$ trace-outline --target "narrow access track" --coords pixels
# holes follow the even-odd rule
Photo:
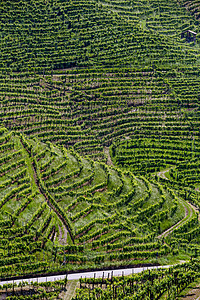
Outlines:
[[[177,228],[179,227],[189,219],[191,218],[194,213],[198,213],[198,219],[200,222],[200,215],[199,211],[195,206],[190,203],[179,199],[180,203],[181,201],[183,206],[184,206],[185,214],[184,218],[180,220],[180,221],[169,228],[157,237],[159,238],[166,237],[170,234]],[[167,170],[161,171],[158,174],[157,172],[157,176],[166,180],[170,180],[165,176],[165,173],[169,172],[170,169],[165,169]]]
[[[166,173],[170,171],[171,168],[164,170],[157,173],[157,176],[166,180],[170,180],[165,176]]]
[[[185,205],[184,207],[185,211],[185,215],[184,218],[180,220],[180,221],[169,228],[157,237],[159,238],[159,239],[163,237],[167,237],[170,234],[177,228],[183,224],[188,218],[188,213],[190,213],[189,217],[190,216],[192,215],[192,210],[188,210],[188,209]]]
[[[179,199],[180,203],[181,201],[183,206],[184,206],[185,214],[184,218],[179,221],[179,222],[175,224],[171,227],[158,236],[159,239],[163,237],[167,237],[170,234],[177,228],[181,226],[183,224],[195,214],[193,213],[197,213],[198,211],[198,218],[200,222],[200,215],[198,209],[194,206],[188,202],[184,203],[184,201]]]
[[[109,150],[109,147],[104,147],[104,152],[106,156],[107,154],[107,163],[109,166],[113,166],[114,165],[111,158]]]

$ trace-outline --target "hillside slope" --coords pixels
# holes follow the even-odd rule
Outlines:
[[[199,26],[197,20],[174,0],[148,1],[94,1],[31,0],[11,1],[2,1],[0,8],[0,125],[0,271],[1,277],[38,273],[65,272],[71,270],[149,263],[173,263],[200,254],[199,239],[199,214],[185,200],[190,200],[199,208],[199,169],[200,146],[199,118],[200,96],[199,92],[200,74]],[[197,31],[197,44],[180,40],[180,34],[185,28]]]
[[[0,49],[0,123],[10,130],[37,138],[44,142],[52,142],[58,145],[63,145],[68,149],[73,149],[85,158],[105,162],[111,157],[113,163],[140,175],[153,174],[164,170],[169,173],[170,184],[182,189],[182,194],[198,206],[199,190],[199,87],[200,83],[199,64],[199,22],[174,0],[125,2],[121,1],[47,1],[24,0],[20,1],[3,1],[0,8],[0,26],[1,30]],[[180,39],[181,32],[187,28],[197,31],[197,41],[195,45]]]
[[[139,67],[143,67],[147,65],[158,64],[172,65],[173,64],[180,65],[184,62],[192,63],[196,59],[195,54],[190,48],[180,43],[180,37],[177,44],[167,36],[160,34],[160,30],[156,27],[156,31],[152,30],[148,23],[147,29],[141,28],[140,24],[144,17],[139,10],[142,9],[145,16],[153,17],[152,23],[155,24],[160,20],[169,21],[176,25],[175,15],[181,15],[179,18],[179,33],[191,23],[192,28],[196,29],[194,20],[184,12],[184,9],[178,9],[173,0],[174,15],[165,0],[160,4],[160,8],[151,1],[147,4],[141,4],[139,0],[132,9],[138,11],[139,15],[134,21],[129,22],[123,15],[119,16],[115,7],[115,2],[111,1],[108,7],[105,2],[101,3],[94,0],[78,1],[48,1],[22,0],[20,1],[5,1],[1,4],[0,13],[1,43],[0,41],[1,59],[0,69],[4,72],[17,71],[28,71],[33,70],[40,73],[45,73],[52,70],[73,67],[78,67],[99,66],[103,67],[120,66],[118,67],[131,65]],[[181,44],[185,51],[187,49],[189,55],[185,55],[180,48]],[[162,15],[162,10],[165,14],[165,9],[172,12],[168,15]]]
[[[68,151],[64,148],[54,146],[50,143],[45,144],[33,139],[27,139],[22,135],[18,135],[1,128],[0,147],[0,194],[0,226],[0,269],[2,276],[31,273],[61,271],[97,267],[102,266],[134,264],[146,262],[154,262],[160,258],[167,257],[171,251],[170,244],[162,244],[160,234],[181,220],[184,228],[198,230],[198,222],[194,211],[190,209],[186,203],[179,201],[174,193],[170,189],[165,189],[158,183],[149,181],[143,177],[135,177],[129,172],[122,173],[119,169],[81,157],[75,151]],[[181,236],[178,229],[174,229],[177,233]],[[178,254],[178,250],[174,250],[174,254]]]

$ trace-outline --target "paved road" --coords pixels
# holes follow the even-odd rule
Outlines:
[[[155,269],[160,268],[167,268],[171,266],[168,265],[164,266],[155,266],[147,267],[131,268],[112,270],[101,271],[89,272],[80,273],[76,274],[72,274],[68,275],[68,278],[69,280],[78,279],[82,277],[85,278],[93,278],[95,273],[95,276],[96,278],[101,277],[104,275],[104,277],[108,277],[108,273],[110,277],[112,273],[113,277],[114,276],[130,275],[134,273],[139,273],[145,270]]]
[[[101,277],[104,275],[104,278],[109,276],[110,277],[112,273],[113,276],[130,275],[134,273],[139,273],[145,270],[155,269],[160,268],[166,268],[170,267],[170,265],[166,265],[164,266],[156,266],[146,267],[132,268],[120,269],[101,271],[90,272],[86,272],[70,274],[68,276],[68,280],[77,280],[81,278],[92,278],[95,276],[96,278]],[[34,278],[22,279],[14,280],[14,284],[15,283],[19,284],[19,282],[27,281],[28,282],[36,282],[36,280],[39,284],[40,282],[53,281],[63,279],[67,276],[66,275],[54,275],[56,276],[51,276]],[[13,280],[8,280],[10,281],[0,281],[0,285],[1,285],[9,283],[13,283]]]

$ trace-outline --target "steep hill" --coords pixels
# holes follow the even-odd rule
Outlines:
[[[10,1],[6,0],[0,4],[0,171],[0,270],[2,277],[20,274],[62,271],[107,266],[176,261],[199,255],[199,219],[195,211],[199,206],[199,177],[200,135],[199,131],[200,83],[199,23],[181,4],[174,0],[148,1],[95,1],[32,0]],[[188,43],[179,36],[186,29],[196,30],[197,42]],[[190,200],[196,207],[191,206],[184,200]]]
[[[167,1],[162,0],[159,7],[151,0],[147,5],[138,1],[127,8],[126,3],[121,3],[124,9],[129,9],[134,18],[134,22],[128,20],[124,14],[118,15],[118,9],[114,7],[122,2],[111,1],[108,6],[106,1],[101,3],[94,0],[78,1],[47,1],[43,0],[37,1],[33,0],[6,1],[1,4],[0,15],[1,40],[0,44],[1,54],[1,60],[0,69],[4,72],[17,71],[28,71],[33,70],[40,73],[45,73],[52,70],[74,67],[102,66],[106,67],[117,66],[132,66],[143,67],[147,65],[160,64],[170,66],[174,64],[181,65],[186,61],[190,63],[196,60],[195,53],[180,43],[180,31],[188,27],[196,29],[194,19],[186,14],[186,10],[179,8],[175,0],[172,0],[172,8]],[[173,23],[176,43],[173,39],[163,36],[161,23]],[[188,52],[188,56],[180,49],[180,45]],[[145,23],[147,17],[147,26],[141,26],[141,22]],[[152,24],[159,24],[154,29]]]
[[[169,234],[161,234],[166,230],[181,221],[177,228],[199,228],[195,212],[184,202],[179,200],[172,190],[163,188],[159,183],[149,181],[143,177],[134,177],[131,172],[122,172],[118,169],[81,157],[75,151],[68,151],[62,147],[56,147],[49,143],[45,144],[33,139],[27,139],[22,135],[17,135],[1,127],[0,152],[0,193],[0,222],[1,226],[0,233],[0,268],[2,276],[31,273],[43,272],[48,269],[48,272],[102,266],[148,262],[153,262],[162,257],[168,257],[171,251],[170,244],[162,244],[161,239]],[[172,229],[178,234],[182,230]],[[178,254],[178,250],[174,250],[174,254]]]
[[[0,119],[3,125],[9,129],[40,138],[43,142],[51,141],[69,148],[73,146],[81,155],[106,162],[107,147],[116,142],[116,151],[113,155],[113,161],[122,166],[143,174],[177,166],[179,171],[179,163],[190,160],[191,155],[198,157],[199,137],[199,49],[198,35],[196,45],[180,39],[181,30],[192,29],[198,33],[198,23],[183,7],[179,6],[175,0],[144,3],[140,1],[131,2],[113,1],[108,2],[84,1],[42,1],[4,1],[0,10],[2,38],[0,42],[1,54],[0,99]],[[138,139],[144,144],[150,145],[155,142],[153,156],[149,153],[144,163],[142,148],[136,149],[138,154],[130,159],[132,145],[137,148]],[[176,149],[183,139],[186,146],[184,154]],[[173,143],[173,150],[162,152],[169,140]]]

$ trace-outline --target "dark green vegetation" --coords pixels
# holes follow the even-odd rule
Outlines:
[[[167,263],[199,256],[199,224],[198,215],[188,201],[199,207],[199,172],[200,142],[199,136],[200,74],[199,22],[185,9],[186,1],[181,1],[180,6],[176,0],[146,1],[100,1],[23,0],[19,1],[3,1],[0,6],[0,186],[0,277],[28,274],[91,268],[115,265],[124,265],[144,263]],[[197,43],[188,43],[180,38],[181,32],[188,29],[197,31]]]
[[[95,67],[127,66],[131,64],[140,68],[143,66],[160,64],[169,66],[173,64],[181,66],[183,62],[192,64],[196,59],[196,49],[187,52],[187,47],[181,48],[182,44],[175,45],[176,40],[180,41],[180,34],[182,30],[188,28],[198,30],[197,22],[191,16],[187,15],[185,9],[178,6],[175,0],[169,2],[165,0],[159,1],[159,6],[157,1],[137,1],[133,2],[119,1],[88,1],[56,1],[32,0],[10,1],[6,0],[1,5],[1,66],[2,70],[15,71],[19,72],[32,70],[41,73],[52,70],[73,67]],[[130,21],[125,13],[128,9],[134,21]],[[176,38],[168,40],[168,35]]]
[[[191,14],[195,16],[196,19],[199,19],[200,17],[200,4],[199,0],[191,1],[184,0],[180,0],[179,3],[187,9]]]
[[[199,261],[191,261],[193,262],[186,263],[182,265],[167,269],[148,270],[142,273],[128,276],[104,278],[80,279],[80,289],[77,290],[77,295],[72,299],[76,300],[81,299],[87,300],[92,299],[130,299],[139,300],[162,299],[166,299],[171,300],[176,298],[180,293],[184,289],[198,278],[199,278]]]

